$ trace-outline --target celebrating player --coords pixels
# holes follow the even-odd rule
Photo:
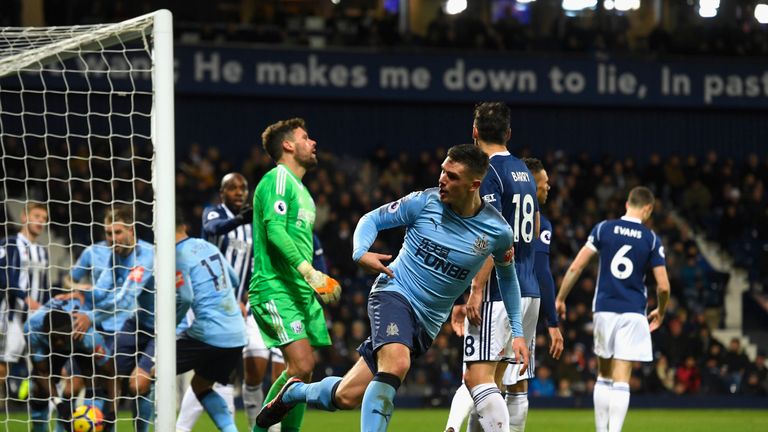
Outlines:
[[[8,364],[20,361],[26,345],[23,329],[27,314],[36,310],[49,299],[48,272],[48,253],[46,248],[36,243],[38,237],[42,234],[48,219],[47,207],[42,203],[28,202],[20,214],[21,228],[18,234],[0,240],[0,294],[0,366],[0,395],[9,396],[4,383],[8,373]]]
[[[630,191],[626,205],[626,213],[621,219],[602,221],[596,225],[564,276],[556,301],[556,308],[561,318],[565,319],[566,307],[565,300],[584,268],[595,255],[600,255],[597,285],[593,305],[594,337],[594,350],[598,358],[598,377],[593,393],[595,412],[596,431],[601,432],[616,432],[621,431],[628,407],[630,394],[629,382],[633,361],[650,362],[653,358],[650,333],[661,326],[670,292],[670,286],[665,265],[664,249],[658,236],[642,224],[651,216],[654,206],[654,194],[646,187],[635,187]],[[647,294],[643,279],[647,266],[651,267],[657,283],[658,307],[645,316]]]
[[[262,135],[263,147],[278,165],[263,176],[256,189],[253,204],[254,270],[249,289],[250,304],[265,343],[269,347],[281,347],[287,368],[273,384],[268,393],[267,400],[273,399],[290,377],[296,377],[308,383],[315,365],[313,347],[329,346],[331,342],[322,308],[314,295],[318,295],[326,302],[337,301],[341,290],[338,282],[313,267],[313,229],[315,217],[314,201],[301,181],[306,172],[317,165],[316,142],[309,138],[304,120],[296,118],[278,122],[266,128]],[[282,431],[298,431],[301,425],[305,408],[303,404],[282,421]],[[257,423],[254,431],[262,430]]]
[[[230,375],[236,368],[241,357],[243,348],[248,343],[245,324],[240,307],[234,293],[234,287],[239,285],[237,274],[222,254],[214,245],[201,239],[189,238],[186,233],[186,229],[181,210],[176,211],[176,256],[177,324],[191,307],[195,319],[177,340],[176,368],[178,373],[195,370],[190,386],[195,396],[206,410],[220,431],[237,432],[232,415],[225,400],[213,390],[214,382],[228,384]]]
[[[268,403],[259,415],[257,423],[264,426],[278,422],[294,405],[303,402],[324,410],[351,409],[362,404],[361,431],[386,431],[393,412],[393,399],[411,364],[411,359],[425,353],[448,316],[452,305],[489,256],[493,255],[500,285],[509,288],[501,291],[514,338],[515,358],[524,362],[523,371],[527,367],[528,355],[520,320],[520,294],[513,262],[513,233],[501,214],[481,199],[479,189],[488,168],[488,157],[477,147],[469,144],[452,147],[443,163],[438,187],[414,193],[370,212],[361,218],[355,231],[353,259],[365,270],[380,274],[372,288],[368,304],[368,312],[371,322],[371,335],[358,349],[362,357],[344,377],[328,377],[319,382],[307,385],[295,378],[288,381],[278,395]],[[400,255],[387,267],[382,263],[392,257],[368,251],[380,230],[406,225],[406,233]],[[491,406],[480,400],[478,408],[484,415],[480,422],[486,430],[506,430],[506,424],[498,425],[497,416],[490,411]],[[483,389],[486,394],[495,394],[501,399],[499,391],[493,383]]]

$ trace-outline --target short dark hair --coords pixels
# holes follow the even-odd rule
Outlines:
[[[642,186],[638,186],[629,191],[628,202],[631,207],[640,208],[645,206],[649,204],[654,204],[655,200],[654,194],[649,188]]]
[[[220,183],[220,191],[223,191],[228,183],[236,178],[240,179],[245,183],[246,189],[248,185],[248,182],[244,175],[238,172],[230,172],[223,176]]]
[[[462,144],[451,147],[446,154],[452,161],[463,164],[470,172],[478,176],[482,179],[485,175],[489,166],[489,158],[480,148],[472,144]]]
[[[134,213],[134,208],[129,205],[121,204],[119,205],[115,205],[107,210],[105,217],[105,222],[109,223],[120,222],[126,225],[133,225],[135,220]]]
[[[531,172],[533,174],[535,174],[543,170],[544,168],[542,163],[539,159],[535,158],[524,158],[523,161]]]
[[[477,129],[479,139],[485,142],[500,144],[506,144],[507,136],[507,132],[510,128],[510,120],[511,112],[508,106],[502,102],[484,102],[476,105],[474,112],[474,125]]]
[[[47,313],[43,323],[42,329],[44,333],[49,333],[54,332],[67,334],[72,333],[72,317],[70,313],[62,310],[53,308]]]
[[[264,148],[273,160],[277,162],[283,155],[282,143],[288,136],[292,132],[297,128],[301,128],[307,130],[305,121],[301,118],[293,118],[291,119],[279,121],[267,127],[262,134],[262,143]]]

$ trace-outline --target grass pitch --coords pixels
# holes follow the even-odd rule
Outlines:
[[[627,432],[665,431],[680,432],[751,432],[768,431],[768,410],[727,410],[671,409],[667,410],[653,409],[630,409],[622,431]],[[593,412],[587,409],[531,409],[525,431],[532,432],[594,432]],[[446,409],[396,409],[389,428],[393,432],[409,432],[416,431],[443,432],[448,413]],[[359,410],[330,413],[314,410],[308,410],[302,428],[302,432],[359,432],[360,416]],[[3,419],[5,413],[0,413],[0,432],[27,432],[29,427],[24,424],[25,414],[14,413],[7,419]],[[195,432],[213,432],[217,430],[208,416],[204,414],[194,429]],[[117,432],[133,431],[127,413],[121,413],[121,420],[118,424]],[[243,411],[239,411],[236,418],[238,430],[248,432],[247,421]]]

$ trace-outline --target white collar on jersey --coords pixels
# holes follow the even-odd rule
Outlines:
[[[495,156],[499,155],[500,156],[506,156],[510,155],[510,152],[508,151],[500,151],[502,152],[497,152],[489,156],[489,159],[494,157]]]
[[[642,224],[642,222],[641,220],[637,218],[631,217],[625,215],[621,217],[621,220],[638,223],[638,224]]]
[[[31,240],[29,240],[20,230],[17,234],[17,238],[20,238],[26,244],[32,244]]]

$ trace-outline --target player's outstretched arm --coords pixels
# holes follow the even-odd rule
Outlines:
[[[663,322],[664,317],[668,300],[670,296],[670,285],[667,272],[665,266],[658,266],[653,268],[653,273],[657,283],[657,308],[649,313],[648,317],[650,324],[650,331],[654,331],[660,327]]]
[[[565,301],[571,290],[580,276],[584,269],[592,258],[598,253],[588,246],[584,246],[579,252],[574,260],[569,267],[565,274],[555,301],[556,310],[561,319],[565,319],[566,309]]]

